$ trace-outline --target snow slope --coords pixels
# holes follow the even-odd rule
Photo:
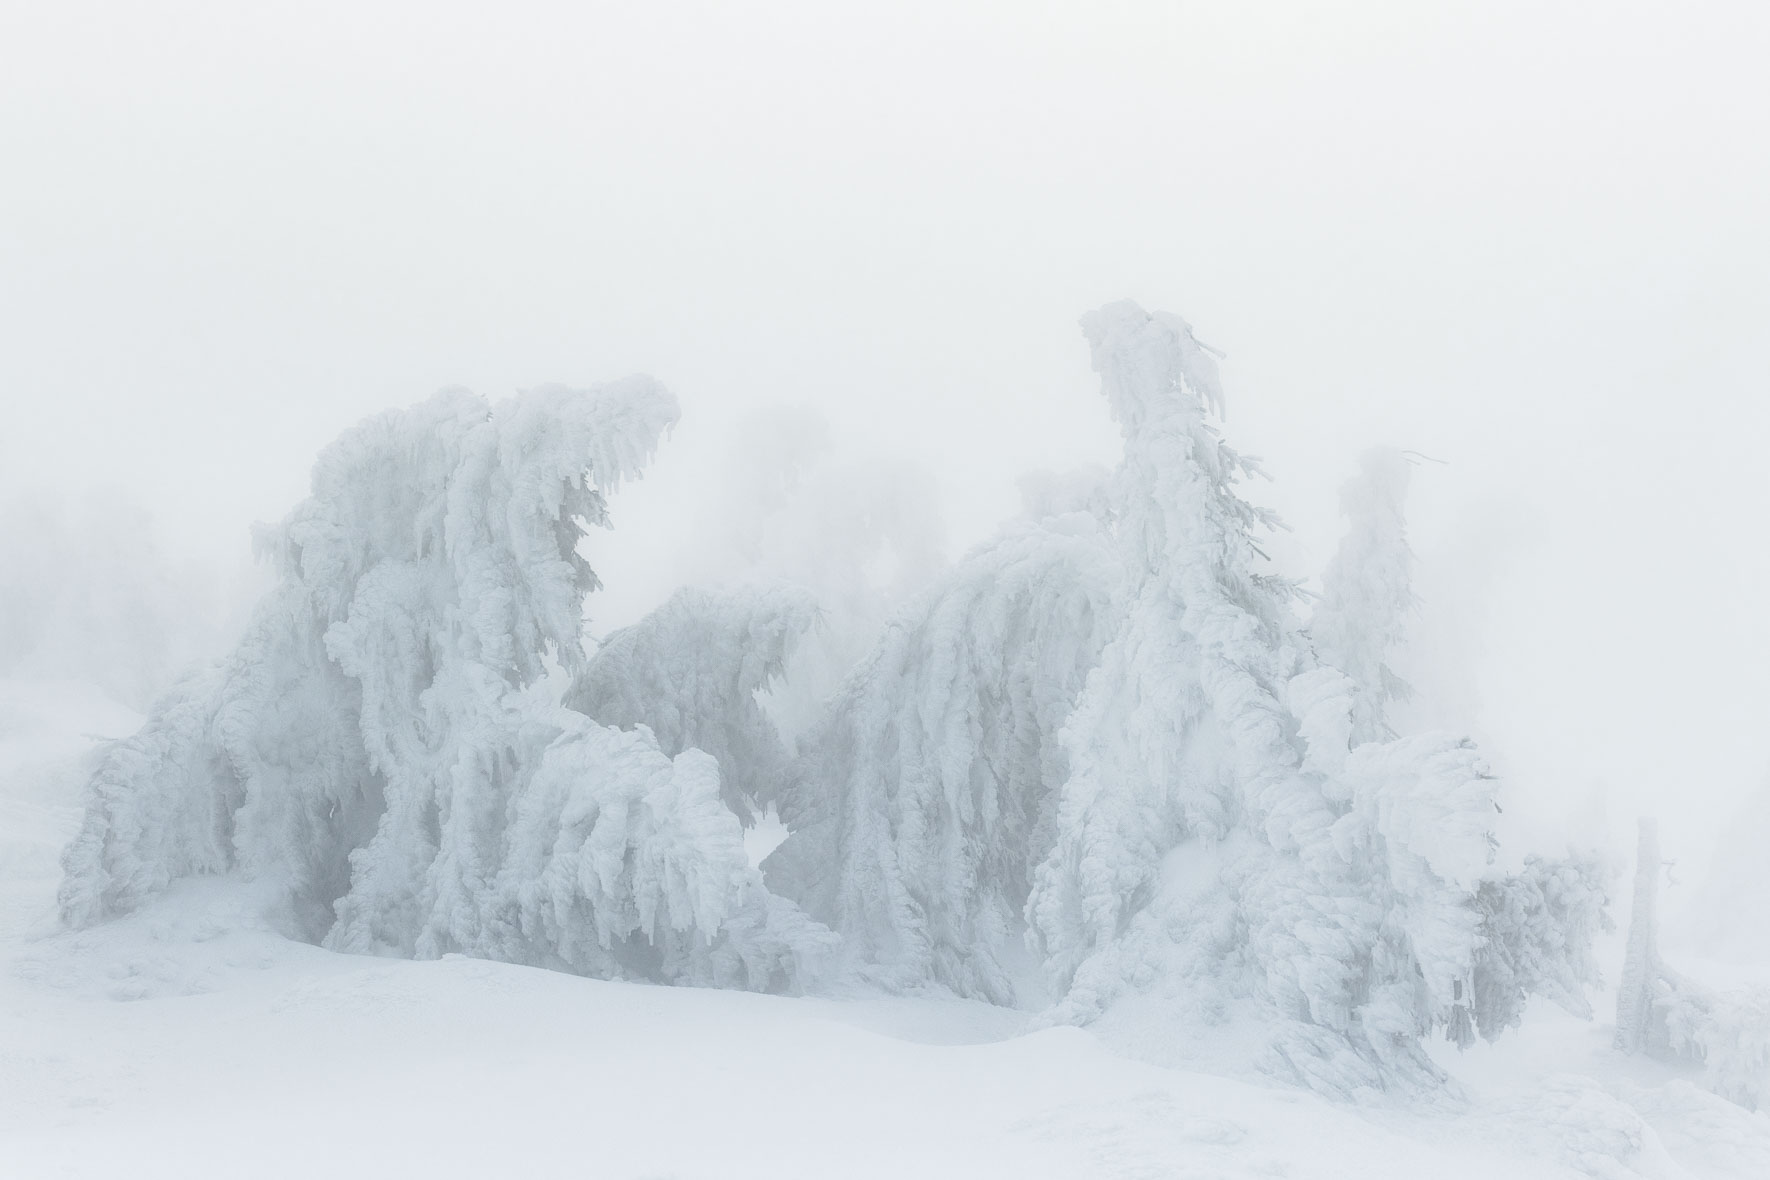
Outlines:
[[[1029,1177],[1570,1178],[1673,1180],[1770,1176],[1770,1118],[1726,1104],[1665,1067],[1613,1055],[1609,1028],[1542,1011],[1514,1038],[1442,1059],[1467,1091],[1427,1109],[1349,1108],[1237,1074],[1228,1059],[1172,1051],[1180,1042],[1156,1012],[1125,1012],[1100,1030],[1030,1029],[1027,1015],[978,1003],[930,998],[800,999],[604,982],[459,957],[424,963],[340,955],[288,940],[262,926],[239,889],[188,881],[139,915],[71,934],[52,927],[57,848],[77,823],[81,765],[95,738],[129,732],[138,719],[77,686],[0,685],[0,1174],[9,1177],[468,1177],[550,1175],[621,1178]]]

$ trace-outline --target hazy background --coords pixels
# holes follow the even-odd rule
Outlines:
[[[715,552],[779,457],[746,415],[779,403],[810,434],[823,489],[902,506],[909,549],[954,557],[1014,509],[1022,471],[1111,459],[1115,444],[1074,320],[1083,310],[1125,295],[1181,314],[1224,353],[1231,440],[1266,459],[1277,482],[1254,489],[1296,528],[1275,556],[1300,575],[1318,571],[1339,535],[1335,490],[1368,444],[1390,442],[1448,461],[1416,472],[1412,519],[1426,604],[1410,669],[1427,693],[1423,718],[1473,728],[1532,821],[1601,820],[1619,832],[1642,807],[1661,813],[1667,850],[1693,860],[1770,768],[1765,324],[1770,312],[1770,5],[1682,3],[596,4],[2,3],[0,13],[0,603],[15,650],[83,651],[97,669],[110,641],[68,602],[95,584],[119,590],[101,615],[128,616],[138,578],[159,619],[189,618],[166,653],[218,644],[244,590],[250,521],[278,518],[302,496],[314,452],[360,416],[458,382],[494,396],[531,383],[653,372],[680,395],[686,421],[644,484],[619,499],[596,628],[630,619],[678,581],[723,569]]]

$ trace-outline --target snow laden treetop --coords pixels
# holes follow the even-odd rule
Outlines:
[[[1000,1003],[1050,1002],[1047,1018],[1087,1023],[1128,1004],[1155,1004],[1182,1026],[1257,1021],[1267,1070],[1342,1096],[1438,1080],[1420,1041],[1437,1030],[1461,1044],[1515,1024],[1532,993],[1582,1011],[1603,897],[1590,861],[1498,860],[1495,783],[1471,742],[1454,734],[1394,734],[1383,706],[1404,687],[1389,668],[1413,601],[1402,511],[1406,471],[1380,456],[1346,498],[1352,525],[1309,626],[1298,619],[1296,586],[1268,569],[1259,538],[1277,522],[1240,492],[1257,467],[1222,440],[1217,363],[1183,320],[1120,302],[1082,320],[1124,454],[1109,477],[1031,480],[1026,513],[899,609],[796,744],[782,740],[757,694],[792,690],[793,650],[832,606],[813,584],[684,590],[586,656],[580,619],[596,577],[577,550],[588,526],[606,524],[606,491],[636,474],[677,414],[670,396],[643,377],[585,392],[541,389],[493,406],[460,391],[360,424],[321,455],[311,497],[261,541],[280,574],[237,652],[159,702],[141,733],[110,748],[92,783],[84,828],[67,853],[61,912],[75,925],[134,910],[184,875],[229,874],[257,881],[292,934],[341,950],[427,957],[455,951],[608,977],[779,990],[831,985],[943,989]],[[745,855],[743,826],[773,807],[789,831],[758,874]]]

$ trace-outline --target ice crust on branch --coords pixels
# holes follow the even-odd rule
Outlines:
[[[296,933],[338,949],[433,957],[453,950],[604,975],[764,988],[793,987],[830,938],[788,903],[769,896],[745,857],[739,820],[723,802],[716,760],[694,749],[666,756],[648,729],[609,729],[549,700],[542,680],[549,661],[580,671],[582,601],[598,580],[576,548],[587,526],[607,524],[605,493],[638,473],[678,414],[673,396],[639,376],[586,391],[546,386],[493,405],[460,389],[362,422],[321,453],[310,498],[258,541],[281,575],[232,657],[163,698],[140,733],[111,747],[92,782],[84,825],[64,857],[63,919],[77,926],[135,909],[180,876],[236,870],[276,885]]]
[[[848,959],[894,987],[934,981],[964,995],[1011,1003],[1015,992],[1003,959],[1017,953],[1025,930],[1022,914],[1034,866],[1053,840],[1055,790],[1066,770],[1057,734],[1111,627],[1115,556],[1097,522],[1085,513],[1019,523],[980,549],[888,622],[880,643],[843,686],[820,725],[809,734],[780,811],[793,833],[764,865],[768,882],[844,935]]]

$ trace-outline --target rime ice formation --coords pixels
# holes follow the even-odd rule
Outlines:
[[[134,909],[179,876],[237,870],[275,886],[297,933],[339,949],[425,956],[457,951],[602,975],[766,988],[792,987],[828,937],[788,903],[769,896],[745,856],[739,820],[723,802],[715,758],[694,749],[667,756],[647,729],[612,730],[549,701],[539,686],[549,657],[573,672],[582,664],[582,600],[598,581],[576,548],[586,526],[606,523],[605,492],[637,474],[677,415],[675,399],[649,378],[633,378],[585,392],[549,386],[494,405],[461,390],[367,420],[332,444],[315,465],[312,496],[260,540],[281,574],[233,657],[164,698],[141,733],[111,748],[92,783],[84,826],[66,854],[61,911],[75,925]]]

